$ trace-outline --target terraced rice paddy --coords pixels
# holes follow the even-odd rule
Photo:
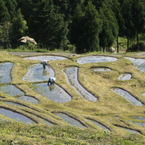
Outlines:
[[[10,119],[28,124],[35,123],[35,124],[58,125],[69,125],[81,128],[91,128],[103,130],[111,132],[115,131],[119,133],[120,131],[126,133],[126,131],[137,134],[145,135],[145,121],[136,121],[140,115],[144,118],[145,106],[144,108],[145,99],[144,95],[145,87],[144,59],[139,59],[117,56],[116,57],[112,56],[74,56],[70,55],[64,56],[48,56],[40,56],[21,58],[15,61],[11,60],[4,62],[1,59],[0,68],[0,115]],[[50,76],[56,77],[56,85],[48,87],[47,82]],[[49,65],[44,70],[40,62],[45,59],[49,61]],[[17,67],[24,68],[24,72],[20,73],[20,69]],[[136,119],[132,117],[136,115]]]

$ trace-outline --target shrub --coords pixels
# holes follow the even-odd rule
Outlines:
[[[145,43],[141,42],[142,43],[135,44],[128,48],[127,51],[128,52],[134,52],[141,51],[145,51]]]

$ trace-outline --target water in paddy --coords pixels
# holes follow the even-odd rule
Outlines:
[[[77,120],[72,117],[70,117],[70,116],[63,113],[55,113],[56,115],[60,117],[66,122],[76,127],[82,128],[86,128],[86,126],[84,126],[81,122]]]
[[[110,131],[110,129],[109,129],[100,123],[94,120],[90,119],[87,119],[90,121],[103,129],[107,131]]]
[[[22,105],[18,103],[12,102],[5,102],[7,101],[3,102],[3,103],[13,105],[24,107],[27,107],[24,105]]]
[[[123,127],[119,127],[131,133],[138,134],[141,132],[134,130]]]
[[[13,64],[13,63],[8,62],[6,63],[1,63],[0,66],[0,83],[10,83],[11,81],[10,71],[11,71]]]
[[[44,119],[41,119],[49,126],[54,125],[54,124]]]
[[[136,124],[140,126],[145,127],[145,122],[133,122]]]
[[[143,95],[144,96],[145,96],[145,92],[141,94]]]
[[[137,106],[143,106],[144,104],[138,100],[132,95],[128,92],[120,88],[114,88],[110,90],[112,90],[112,91],[123,97],[129,101],[131,103]]]
[[[1,114],[15,120],[21,122],[28,124],[36,123],[34,121],[27,117],[21,114],[7,109],[1,108],[0,109],[0,114]]]
[[[133,64],[136,68],[137,66],[137,70],[138,69],[144,73],[145,73],[145,59],[138,59],[127,57],[125,57],[125,58],[130,60]]]
[[[124,73],[126,74],[121,74],[118,79],[121,80],[130,80],[132,76],[130,73]]]
[[[75,88],[75,89],[80,95],[81,96],[88,100],[89,101],[96,102],[97,100],[97,98],[95,97],[90,93],[79,83],[78,78],[78,68],[76,67],[68,67],[70,68],[66,68],[63,70],[66,75],[67,82],[72,86]]]
[[[49,66],[46,66],[46,69],[43,69],[43,65],[41,64],[37,64],[33,65],[28,68],[28,72],[26,74],[23,78],[24,81],[33,82],[45,81],[49,79],[49,77],[54,77],[54,73],[53,69]]]
[[[33,97],[27,96],[22,96],[17,99],[19,99],[33,104],[38,104],[38,100]]]
[[[117,60],[117,58],[104,56],[89,56],[85,57],[82,57],[77,59],[77,63],[82,64],[90,63],[94,63],[107,62],[112,62]]]
[[[37,60],[41,61],[45,60],[49,61],[50,60],[61,60],[68,59],[66,57],[56,56],[38,56],[34,57],[27,57],[23,59],[33,60]]]
[[[111,69],[107,68],[92,68],[92,71],[95,72],[100,72],[107,71],[111,71]]]
[[[55,102],[59,103],[63,103],[67,102],[71,100],[71,96],[65,91],[60,87],[59,86],[55,84],[53,89],[51,90],[46,83],[40,83],[32,85],[34,86],[34,90],[38,93]]]
[[[133,118],[140,120],[145,120],[145,117],[143,116],[133,116]]]
[[[0,86],[0,91],[8,95],[13,96],[23,96],[24,94],[24,92],[19,89],[15,86],[13,85],[3,85],[5,86]]]

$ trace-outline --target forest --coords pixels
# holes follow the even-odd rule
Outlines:
[[[78,53],[84,53],[88,52],[101,51],[106,52],[116,41],[117,47],[117,52],[119,52],[119,44],[118,38],[121,37],[126,38],[127,42],[126,46],[128,50],[135,51],[145,51],[145,42],[140,41],[140,37],[145,33],[145,0],[0,0],[0,49],[6,49],[10,48],[14,49],[21,46],[19,39],[24,36],[29,36],[35,39],[37,43],[37,47],[42,48],[49,50],[59,49],[62,50],[72,50]],[[134,47],[130,42],[133,40],[135,42]],[[26,45],[30,47],[36,47],[32,44]]]

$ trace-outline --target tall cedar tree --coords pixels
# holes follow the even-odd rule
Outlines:
[[[4,1],[2,0],[0,0],[0,24],[4,24],[2,23],[9,21],[10,19],[10,15],[6,6],[5,5]]]
[[[45,47],[51,49],[60,48],[64,46],[66,41],[67,29],[67,25],[64,21],[64,15],[61,14],[56,11],[58,10],[56,10],[52,0],[38,0],[34,5],[33,14],[30,21],[31,22],[30,31],[33,36],[42,47]]]
[[[19,10],[18,8],[17,13],[14,18],[12,22],[12,34],[11,38],[12,42],[12,46],[15,47],[17,46],[18,41],[21,37],[26,35],[28,30],[27,23],[24,19],[22,14],[21,13],[20,8]]]
[[[6,6],[10,15],[11,20],[15,17],[16,13],[17,1],[15,0],[4,0]]]
[[[105,0],[100,10],[100,12],[101,20],[103,21],[102,30],[99,36],[100,40],[100,45],[102,49],[103,47],[103,52],[107,50],[105,49],[107,49],[112,46],[118,34],[118,24],[115,16],[114,13],[110,7],[111,7],[110,2],[111,1]]]
[[[79,5],[77,6],[75,14],[73,18],[71,29],[71,43],[73,43],[76,47],[76,52],[79,53],[90,52],[94,51],[98,51],[99,49],[99,42],[98,35],[100,31],[101,25],[98,13],[95,7],[92,3],[93,2],[88,2],[87,6],[86,7],[84,13],[81,6],[82,5]]]
[[[111,0],[112,2],[111,6],[117,20],[117,23],[119,27],[118,26],[119,30],[119,33],[117,37],[117,52],[119,52],[119,46],[118,37],[121,36],[122,36],[122,30],[124,26],[123,21],[122,15],[121,12],[121,5],[118,0]]]
[[[88,4],[85,9],[85,22],[83,28],[84,26],[84,48],[85,52],[88,52],[99,51],[99,40],[98,36],[101,29],[101,22],[99,18],[99,15],[97,11],[95,6],[93,5],[91,1],[89,1]]]
[[[82,46],[83,44],[83,32],[84,34],[83,26],[85,22],[84,17],[84,11],[83,13],[81,5],[77,5],[74,16],[73,16],[70,30],[69,34],[70,38],[70,42],[74,45],[75,45],[77,49],[76,50],[77,53],[82,53],[84,51]]]
[[[132,7],[132,13],[133,17],[134,29],[136,37],[137,43],[138,45],[139,41],[139,35],[141,32],[142,34],[145,28],[145,5],[142,4],[144,3],[140,0],[133,0]]]
[[[123,19],[124,28],[122,30],[123,37],[124,35],[127,39],[127,50],[129,47],[130,43],[130,39],[134,38],[135,34],[134,27],[134,23],[133,21],[134,17],[133,19],[132,8],[132,0],[123,0],[123,2],[121,6],[123,8],[121,8]]]

